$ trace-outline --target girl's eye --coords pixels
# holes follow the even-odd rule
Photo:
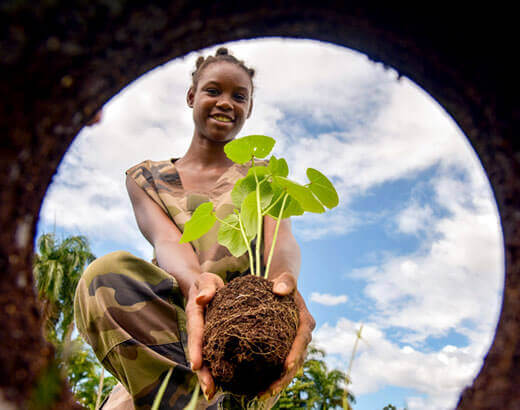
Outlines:
[[[241,102],[246,101],[247,97],[245,95],[241,94],[235,94],[235,96],[234,96],[236,100]]]
[[[217,89],[213,88],[209,88],[205,90],[209,95],[214,96],[218,95],[219,91]]]

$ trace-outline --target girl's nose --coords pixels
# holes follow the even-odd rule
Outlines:
[[[233,108],[233,107],[229,100],[226,96],[222,96],[217,102],[217,107],[224,110],[229,110]]]

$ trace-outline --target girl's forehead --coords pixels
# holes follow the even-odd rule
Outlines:
[[[208,65],[200,72],[198,81],[199,85],[210,82],[224,83],[234,83],[238,86],[250,89],[252,88],[252,81],[248,73],[241,67],[233,63],[225,61],[220,61],[218,62],[214,62]]]

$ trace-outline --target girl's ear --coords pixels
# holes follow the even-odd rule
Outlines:
[[[193,108],[194,100],[194,96],[195,92],[194,91],[193,86],[191,86],[188,91],[187,94],[186,101],[187,99],[187,105],[191,108]]]
[[[251,116],[253,105],[253,99],[251,99],[250,102],[249,111],[248,109],[247,117],[245,118],[249,118]]]

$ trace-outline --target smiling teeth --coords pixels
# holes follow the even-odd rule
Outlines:
[[[232,120],[229,118],[224,116],[218,115],[214,115],[213,118],[219,121],[227,122],[231,122]]]

